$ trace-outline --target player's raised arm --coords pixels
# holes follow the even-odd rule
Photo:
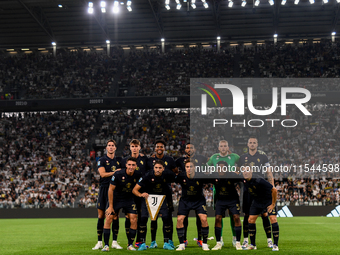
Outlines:
[[[115,185],[110,184],[108,192],[108,196],[109,206],[107,210],[106,211],[106,216],[108,216],[112,214],[115,214],[113,207],[113,194],[116,187]]]

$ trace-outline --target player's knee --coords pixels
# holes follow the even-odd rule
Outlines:
[[[241,222],[240,217],[239,215],[233,215],[233,219],[235,223],[235,226],[241,226]]]
[[[216,215],[215,218],[215,223],[221,223],[222,219],[222,215]]]
[[[272,224],[273,224],[277,222],[277,218],[276,215],[271,215],[273,216],[269,216],[270,222]]]

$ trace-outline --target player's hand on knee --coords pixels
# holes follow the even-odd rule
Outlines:
[[[267,210],[270,214],[272,212],[275,207],[275,204],[271,204],[271,205],[267,207]]]
[[[110,207],[105,211],[105,215],[108,216],[116,214],[115,213],[113,208],[111,207]]]

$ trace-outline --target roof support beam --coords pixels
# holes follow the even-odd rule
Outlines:
[[[215,0],[217,1],[213,1],[213,14],[215,25],[216,35],[219,36],[220,36],[220,0]]]
[[[53,32],[49,24],[48,20],[45,15],[41,7],[35,8],[31,8],[29,7],[20,0],[17,1],[27,10],[27,11],[38,24],[50,38],[52,40],[50,41],[55,41],[54,33]]]
[[[153,2],[153,4],[151,0],[148,0],[149,3],[153,13],[154,17],[156,21],[157,26],[161,37],[164,37],[164,31],[162,22],[161,13],[161,9],[158,3],[159,2]]]
[[[340,4],[336,3],[337,7],[333,9],[336,9],[334,13],[334,16],[332,22],[332,28],[331,32],[335,32],[335,30],[340,14]]]
[[[280,0],[276,0],[274,1],[273,16],[273,25],[274,33],[275,35],[278,31],[279,22],[280,8],[281,5]]]

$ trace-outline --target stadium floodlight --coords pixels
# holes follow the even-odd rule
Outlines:
[[[328,3],[328,0],[323,0],[323,3],[326,4]]]
[[[276,38],[279,36],[276,34],[274,34],[273,37]]]
[[[270,0],[268,1],[270,5],[274,5],[274,0]]]
[[[110,42],[110,40],[106,40],[106,43],[109,44]]]
[[[337,3],[340,3],[340,0],[337,0]]]
[[[62,4],[58,4],[59,9],[60,8],[63,8],[63,5]]]
[[[170,10],[170,6],[168,5],[165,6],[167,10]]]
[[[130,13],[132,10],[131,6],[127,6],[127,9]]]
[[[255,6],[258,6],[260,4],[260,0],[256,0],[255,2]]]
[[[179,0],[175,0],[176,3],[179,4],[180,4],[180,1]]]
[[[183,2],[187,2],[187,0],[183,0]]]
[[[228,7],[231,8],[233,5],[233,1],[229,1],[228,3]]]
[[[195,4],[196,0],[191,0],[191,3],[194,4]],[[340,0],[339,0],[339,1],[340,1]]]
[[[100,4],[101,8],[101,12],[104,13],[106,13],[106,1],[101,1]]]
[[[296,6],[299,2],[299,0],[295,0],[294,3]]]
[[[165,0],[165,5],[169,5],[170,4],[170,0]]]
[[[88,5],[88,12],[89,14],[93,14],[94,11],[93,6],[93,2],[89,2]]]
[[[205,2],[203,5],[206,9],[207,8],[209,7],[208,4],[208,3]]]
[[[191,6],[193,9],[196,9],[196,4],[194,3],[192,3]]]
[[[177,4],[176,9],[179,10],[181,9],[182,5],[181,4]]]
[[[163,38],[161,38],[161,41],[164,42],[166,40]]]
[[[245,7],[246,6],[246,2],[247,1],[243,0],[241,4],[242,7]]]
[[[336,32],[332,32],[332,36],[335,36],[336,34]]]
[[[282,0],[281,3],[281,5],[285,5],[286,4],[286,0]]]
[[[309,0],[310,4],[314,4],[315,2],[315,0]]]
[[[54,46],[56,46],[56,42],[54,42],[50,43]]]
[[[217,40],[220,40],[222,38],[219,36],[218,35]]]
[[[129,0],[127,2],[127,9],[130,13],[132,10],[132,6],[131,8],[132,2],[133,1]]]
[[[119,3],[117,0],[115,1],[114,2],[113,9],[113,13],[119,13]]]

